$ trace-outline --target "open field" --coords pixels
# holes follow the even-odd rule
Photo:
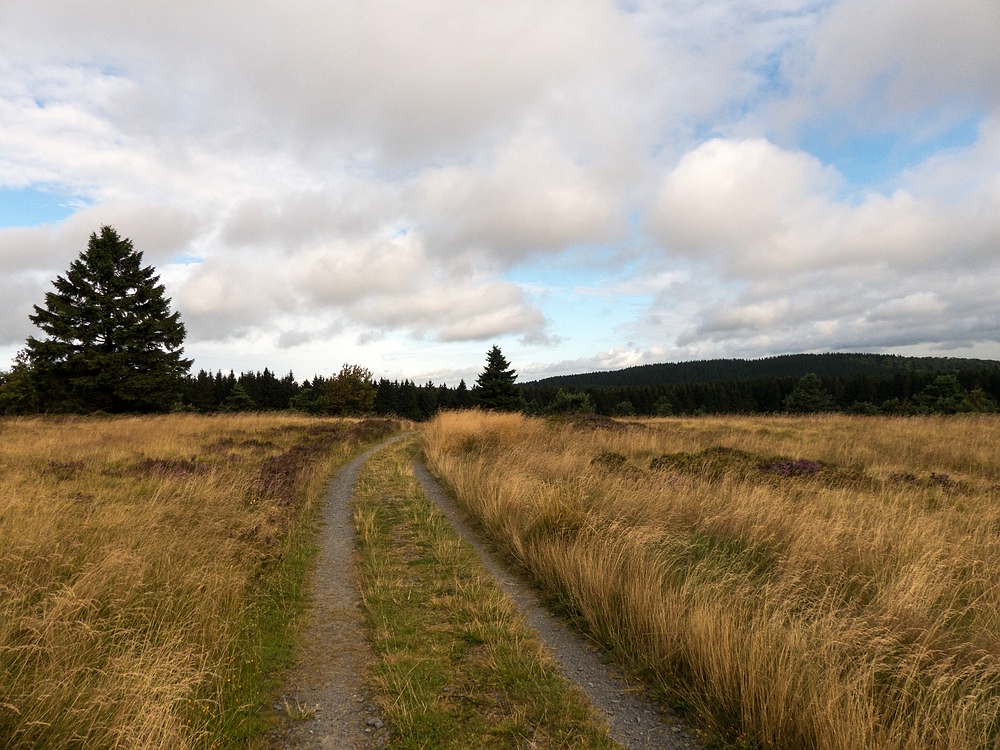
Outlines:
[[[425,431],[427,461],[505,555],[529,572],[557,608],[578,620],[675,703],[685,707],[722,740],[733,746],[854,750],[995,748],[1000,740],[1000,418],[763,417],[644,420],[630,427],[599,419],[557,423],[514,415],[452,413],[439,416]]]
[[[393,429],[392,423],[322,420],[284,415],[207,417],[178,415],[161,417],[0,419],[0,743],[6,748],[198,748],[247,746],[267,723],[270,673],[287,660],[294,617],[303,604],[301,581],[310,553],[313,508],[332,469],[365,444]]]

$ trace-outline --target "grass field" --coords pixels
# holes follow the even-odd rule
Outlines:
[[[272,673],[288,659],[295,616],[302,606],[301,578],[309,560],[315,505],[332,468],[394,427],[384,422],[349,422],[288,416],[173,417],[0,419],[0,743],[5,748],[182,748],[249,747],[267,724]]]
[[[594,418],[561,423],[512,415],[452,413],[439,416],[425,431],[428,462],[502,552],[534,578],[556,608],[575,618],[674,703],[683,706],[727,746],[837,750],[968,750],[1000,745],[1000,417],[937,418],[765,417],[640,420],[628,426]]]

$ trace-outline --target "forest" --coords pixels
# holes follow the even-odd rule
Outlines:
[[[779,358],[786,374],[775,376],[609,386],[572,386],[574,376],[516,385],[522,403],[519,410],[529,414],[588,413],[609,416],[647,416],[835,411],[843,413],[904,415],[926,413],[993,412],[1000,397],[1000,363],[978,360],[953,360],[933,357],[933,367],[926,367],[927,358],[856,354],[852,355],[799,355]],[[179,409],[204,412],[295,409],[316,414],[343,411],[330,408],[323,396],[344,373],[328,378],[317,376],[299,383],[291,372],[281,378],[266,368],[263,372],[213,374],[203,371],[184,379]],[[468,388],[463,379],[457,387],[383,378],[370,380],[371,406],[364,411],[422,421],[442,410],[470,408],[481,404],[478,385]],[[691,372],[737,372],[768,368],[772,361],[713,360],[689,363]],[[578,376],[583,380],[599,376],[608,382],[630,379],[626,370]],[[819,389],[803,402],[802,392],[812,384]],[[823,376],[804,367],[825,364]],[[838,373],[830,363],[845,363],[844,372]],[[868,372],[857,372],[867,361],[871,366]],[[886,361],[891,361],[896,372],[887,371]],[[787,368],[792,362],[802,369]]]

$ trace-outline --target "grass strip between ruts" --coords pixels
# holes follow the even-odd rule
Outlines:
[[[371,675],[383,712],[393,729],[389,745],[399,748],[472,748],[617,748],[594,716],[583,693],[560,677],[554,661],[497,584],[482,567],[474,551],[455,533],[443,514],[423,494],[412,475],[411,462],[416,438],[385,449],[367,461],[356,485],[353,512],[360,548],[360,586],[367,627],[376,659]]]

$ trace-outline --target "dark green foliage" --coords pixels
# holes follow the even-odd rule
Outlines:
[[[521,392],[515,385],[517,375],[503,355],[499,347],[494,345],[487,355],[487,365],[477,379],[475,394],[478,405],[485,409],[500,411],[517,411],[523,407],[524,401]]]
[[[881,377],[919,373],[943,374],[951,372],[997,368],[1000,363],[990,360],[932,357],[910,357],[884,354],[826,353],[787,355],[754,360],[724,359],[689,362],[649,364],[612,371],[552,377],[526,384],[567,388],[613,388],[710,383],[718,381],[775,380],[798,378],[808,373],[815,373],[823,378],[845,378],[863,375]],[[876,399],[857,397],[859,401]]]
[[[783,401],[783,405],[786,410],[795,413],[813,413],[831,411],[835,409],[835,404],[832,396],[824,389],[823,384],[819,377],[812,372],[799,379],[792,391]]]
[[[475,400],[472,393],[468,389],[463,378],[455,390],[455,401],[452,407],[457,409],[472,408],[475,404]]]
[[[971,412],[980,413],[993,413],[997,411],[997,404],[995,400],[989,396],[981,386],[975,386],[967,395],[965,401],[966,410]]]
[[[377,395],[377,390],[370,371],[358,365],[344,364],[337,375],[322,382],[318,387],[318,402],[324,413],[341,416],[359,416],[372,413]]]
[[[618,417],[627,417],[636,415],[635,409],[631,401],[625,400],[615,405],[612,410],[611,415]]]
[[[291,372],[279,379],[267,368],[262,372],[213,374],[200,370],[196,376],[186,376],[182,382],[182,400],[180,408],[202,412],[213,412],[221,410],[236,386],[240,385],[253,402],[255,410],[264,411],[291,409],[312,414],[331,413],[333,407],[342,403],[336,382],[342,374],[329,378],[320,376],[298,383]],[[371,381],[368,371],[361,368],[367,375],[370,389],[364,388],[366,395],[360,404],[352,402],[343,413],[389,415],[420,421],[433,417],[439,410],[471,408],[475,405],[473,395],[463,380],[454,388],[429,382],[419,386],[409,380],[393,381],[383,378],[376,382]],[[4,403],[2,379],[0,379],[0,411]],[[369,406],[367,399],[373,392],[374,399]],[[350,372],[344,378],[350,379]]]
[[[257,405],[241,384],[237,382],[221,406],[219,411],[228,412],[236,412],[257,411]]]
[[[53,411],[147,412],[168,410],[177,400],[182,379],[191,362],[182,358],[185,329],[177,312],[170,312],[170,301],[151,266],[142,267],[142,253],[134,249],[131,240],[120,237],[112,227],[105,226],[91,236],[87,248],[54,283],[55,291],[46,294],[45,307],[35,306],[31,321],[47,335],[44,339],[28,338],[26,351],[42,409]]]
[[[22,350],[16,356],[13,369],[8,373],[0,373],[0,415],[11,415],[36,413],[40,407],[40,400],[35,381],[26,352]]]
[[[654,405],[653,412],[653,416],[671,416],[674,412],[673,404],[667,396],[661,396]]]
[[[592,414],[594,411],[594,406],[589,395],[584,392],[571,392],[559,389],[553,401],[544,409],[543,413],[550,414],[569,414],[573,413],[582,414]]]
[[[965,402],[968,394],[959,382],[955,374],[939,376],[916,396],[918,411],[922,413],[935,413],[954,414],[965,410]]]

